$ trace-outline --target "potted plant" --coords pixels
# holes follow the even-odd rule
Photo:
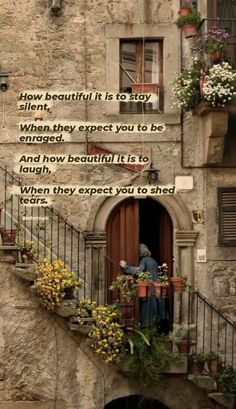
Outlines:
[[[227,40],[229,39],[230,35],[226,29],[216,26],[214,26],[209,29],[206,34],[204,46],[203,48],[205,53],[210,54],[213,62],[218,62],[222,60],[224,50],[227,44]]]
[[[168,272],[168,267],[166,263],[163,263],[161,267],[160,268],[160,273],[158,279],[158,281],[154,282],[153,283],[153,284],[155,288],[156,296],[159,297],[166,297],[168,294],[169,283]]]
[[[138,288],[138,296],[141,298],[148,297],[146,296],[151,296],[152,283],[151,273],[149,272],[140,272],[139,271],[137,280]]]
[[[189,355],[189,370],[191,374],[196,375],[200,375],[202,372],[204,368],[205,361],[206,359],[203,353],[191,353],[193,354]]]
[[[65,264],[63,260],[59,259],[51,262],[46,258],[45,258],[43,263],[39,264],[38,269],[39,275],[32,287],[33,291],[37,293],[40,297],[42,306],[49,310],[55,310],[55,308],[59,306],[65,297],[66,293],[66,289],[79,289],[81,286],[81,282],[76,278],[75,273],[71,272]]]
[[[2,245],[5,246],[14,246],[16,243],[16,229],[6,229],[5,227],[1,226],[0,228],[0,232],[2,241]]]
[[[203,87],[204,100],[210,103],[214,107],[223,107],[232,101],[236,94],[236,75],[231,66],[226,62],[222,62],[224,63],[213,65],[215,66],[211,67],[205,77]]]
[[[212,351],[206,354],[206,360],[209,372],[211,376],[215,376],[219,371],[222,365],[222,360],[219,354]]]
[[[198,27],[201,21],[201,17],[200,13],[196,11],[192,11],[192,12],[186,15],[179,16],[176,22],[177,26],[182,29],[184,34],[185,38],[196,36]]]
[[[111,284],[109,288],[109,289],[113,291],[118,289],[119,290],[120,300],[122,302],[128,302],[132,300],[134,298],[136,291],[133,285],[134,284],[134,280],[133,276],[127,275],[119,275]]]
[[[185,291],[186,284],[187,278],[183,276],[182,275],[180,272],[176,271],[176,276],[170,278],[172,284],[175,292],[181,292]]]
[[[196,324],[192,324],[188,325],[186,324],[176,325],[176,323],[174,329],[171,334],[170,332],[169,338],[171,341],[175,343],[177,347],[179,352],[182,353],[188,354],[190,352],[190,348],[192,344],[192,336],[193,336],[192,332],[196,330]]]
[[[183,1],[181,6],[178,12],[178,13],[180,16],[184,16],[190,14],[192,11],[191,3],[187,1]]]
[[[201,75],[199,70],[194,68],[190,69],[185,68],[179,73],[174,81],[172,81],[172,94],[177,100],[173,105],[183,110],[188,111],[194,108],[200,100],[201,97],[200,92],[200,77]]]
[[[35,256],[38,250],[38,247],[34,241],[26,240],[22,240],[17,243],[17,247],[18,249],[21,253],[22,262],[25,263],[33,263],[35,260]]]
[[[235,393],[236,391],[236,369],[229,365],[225,365],[227,366],[222,366],[219,372],[215,377],[219,389],[226,393]]]

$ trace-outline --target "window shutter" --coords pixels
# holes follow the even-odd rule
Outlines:
[[[236,246],[236,187],[231,188],[218,188],[219,212],[219,216],[220,218],[219,223],[220,245],[232,245]]]

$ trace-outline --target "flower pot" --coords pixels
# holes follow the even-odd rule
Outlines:
[[[2,240],[2,245],[14,246],[16,242],[16,229],[11,229],[7,230],[3,228],[0,228],[0,232]]]
[[[182,339],[181,341],[177,342],[176,343],[178,350],[181,353],[187,354],[191,351],[190,350],[191,343],[189,339]]]
[[[178,12],[179,16],[185,16],[191,13],[192,13],[192,9],[189,7],[181,7]]]
[[[186,38],[193,37],[197,35],[197,25],[195,24],[187,24],[181,29],[183,29],[184,37]]]
[[[209,374],[214,377],[219,371],[221,367],[222,363],[220,360],[216,359],[211,359],[213,360],[207,360],[208,370],[209,368]]]
[[[23,249],[25,250],[21,250],[21,255],[22,261],[27,263],[31,263],[35,261],[35,257],[34,253],[30,250]]]
[[[223,50],[219,50],[211,52],[211,58],[212,62],[218,62],[222,61],[223,57]]]
[[[184,277],[171,277],[171,281],[175,292],[183,292],[185,289],[186,278]]]
[[[204,362],[191,362],[189,365],[189,372],[194,375],[200,375],[202,372],[204,368]]]
[[[162,298],[162,297],[164,298],[168,296],[168,292],[169,284],[167,283],[154,282],[153,284],[155,288],[156,297],[159,298],[159,297]]]
[[[151,295],[152,286],[152,282],[143,281],[139,281],[138,284],[138,297],[142,298],[146,297],[150,297]]]
[[[158,84],[156,83],[135,83],[133,84],[132,85],[132,93],[149,93],[158,94]]]
[[[74,299],[74,287],[69,287],[65,289],[64,292],[65,294],[63,298],[65,300],[69,300]]]

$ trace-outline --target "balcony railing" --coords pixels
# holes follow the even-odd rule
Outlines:
[[[224,61],[227,61],[236,70],[236,18],[219,19],[211,18],[206,18],[208,19],[203,19],[201,23],[199,28],[200,48],[203,49],[205,41],[207,30],[215,26],[225,29],[231,35],[227,41],[227,45],[224,52]],[[210,56],[208,62],[205,54],[204,59],[207,64],[210,60]]]

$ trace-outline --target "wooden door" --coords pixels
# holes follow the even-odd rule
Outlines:
[[[107,270],[107,288],[109,289],[111,283],[121,272],[119,265],[119,260],[124,260],[131,265],[138,265],[139,261],[139,201],[134,199],[132,200],[128,200],[121,204],[111,215],[108,221],[107,228],[107,256],[106,260]],[[108,289],[107,300],[110,303],[115,302],[117,295],[116,291],[109,291]]]

